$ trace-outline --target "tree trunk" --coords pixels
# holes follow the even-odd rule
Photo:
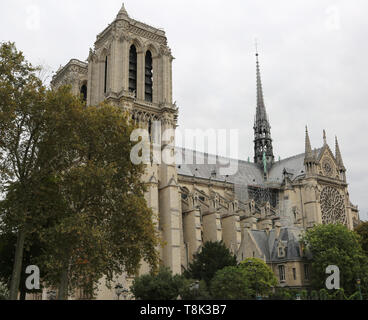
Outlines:
[[[25,289],[23,290],[21,290],[20,293],[20,300],[26,300],[26,294],[27,294]]]
[[[58,300],[67,300],[68,298],[68,267],[65,267],[61,274],[60,281],[58,296]]]
[[[24,228],[20,230],[19,230],[17,239],[15,255],[13,270],[10,289],[9,300],[17,300],[18,298],[19,288],[21,276],[22,264],[24,247],[25,239],[25,230]]]

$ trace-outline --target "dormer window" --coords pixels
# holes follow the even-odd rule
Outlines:
[[[277,249],[278,258],[285,258],[286,254],[286,250],[284,244],[283,246],[282,242],[280,242]]]

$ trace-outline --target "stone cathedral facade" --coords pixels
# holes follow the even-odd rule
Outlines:
[[[206,241],[223,241],[237,256],[239,261],[248,257],[262,258],[274,271],[282,286],[299,288],[309,286],[309,264],[298,241],[300,234],[306,229],[322,223],[342,223],[352,229],[359,221],[358,208],[350,202],[345,168],[337,139],[334,152],[327,143],[325,133],[319,149],[312,149],[307,130],[305,141],[305,152],[277,162],[274,156],[270,122],[268,118],[263,97],[260,68],[257,53],[257,104],[254,128],[254,162],[237,160],[238,172],[230,176],[222,176],[220,170],[223,164],[233,160],[183,149],[174,148],[174,141],[161,141],[161,146],[172,146],[171,154],[176,154],[178,161],[174,164],[151,164],[147,166],[145,180],[149,187],[146,196],[147,203],[158,217],[160,233],[165,244],[160,250],[162,264],[171,268],[174,273],[181,273]],[[167,129],[176,129],[179,110],[172,98],[172,69],[173,57],[164,31],[130,18],[123,5],[113,22],[99,34],[86,62],[73,59],[57,71],[52,81],[54,88],[68,83],[76,95],[81,95],[88,105],[96,105],[106,100],[128,112],[139,125],[151,132],[153,123],[160,120],[163,131]],[[117,299],[113,289],[108,290],[102,284],[98,299]],[[116,279],[127,287],[130,278]],[[194,162],[184,161],[194,155]]]

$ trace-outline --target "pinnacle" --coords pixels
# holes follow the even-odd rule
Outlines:
[[[305,146],[305,162],[312,161],[314,160],[316,156],[315,155],[312,150],[311,144],[310,140],[307,126],[306,125],[306,129]]]
[[[306,130],[305,147],[305,151],[306,155],[311,155],[312,153],[311,143],[310,140],[308,131],[308,127],[306,125]]]
[[[129,16],[125,8],[124,2],[117,16],[117,18],[129,17]]]
[[[340,147],[339,146],[337,137],[335,137],[335,154],[336,160],[337,162],[340,167],[344,168],[344,166],[340,150]]]

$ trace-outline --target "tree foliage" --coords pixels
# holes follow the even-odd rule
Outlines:
[[[229,266],[217,271],[215,276],[212,280],[210,289],[211,295],[214,299],[225,300],[246,300],[250,299],[254,296],[255,292],[252,290],[246,270],[242,268],[235,266]]]
[[[254,298],[257,294],[263,296],[267,296],[271,294],[272,290],[278,283],[278,282],[273,272],[267,264],[263,260],[256,258],[248,258],[241,262],[239,266],[244,270],[247,277],[248,281],[250,287],[254,293]]]
[[[340,287],[344,289],[346,294],[350,295],[356,292],[357,288],[356,284],[359,277],[362,282],[362,289],[366,294],[368,287],[368,267],[367,258],[364,254],[359,241],[359,237],[355,232],[348,230],[344,225],[319,225],[307,231],[301,240],[304,244],[313,255],[311,275],[311,282],[313,289],[318,291],[325,288],[326,274],[326,268],[331,265],[335,265],[339,267],[340,271]]]
[[[273,288],[277,285],[277,280],[272,271],[263,260],[255,258],[249,258],[242,262],[238,266],[232,267],[226,267],[217,272],[211,283],[211,293],[212,297],[217,299],[236,300],[240,299],[241,300],[254,299],[258,296],[269,296],[272,292]]]
[[[170,269],[162,267],[159,270],[157,274],[152,273],[136,277],[130,289],[136,299],[143,300],[176,300],[179,296],[184,287],[188,284],[182,276],[178,275],[173,275]]]
[[[79,97],[74,97],[68,86],[48,91],[34,73],[38,70],[30,65],[12,43],[5,43],[0,47],[0,188],[6,197],[1,202],[0,232],[7,235],[17,235],[12,281],[12,297],[15,297],[18,289],[24,249],[29,250],[37,240],[42,250],[33,259],[40,268],[43,280],[50,286],[59,286],[62,299],[69,291],[82,286],[88,287],[104,276],[109,282],[114,276],[126,272],[132,275],[136,272],[142,259],[148,262],[152,268],[156,268],[158,258],[155,248],[158,242],[153,213],[147,206],[144,196],[147,187],[140,181],[146,167],[134,165],[130,159],[131,142],[130,135],[134,127],[121,109],[105,104],[95,107],[86,107]]]
[[[360,238],[360,243],[366,255],[368,256],[368,222],[363,222],[356,227],[355,231],[359,234]]]
[[[188,270],[186,270],[185,275],[187,278],[199,280],[204,280],[209,287],[210,282],[215,275],[217,271],[222,269],[228,266],[236,266],[237,262],[236,258],[225,245],[223,242],[206,242],[200,252],[194,255],[192,263],[189,264]]]

